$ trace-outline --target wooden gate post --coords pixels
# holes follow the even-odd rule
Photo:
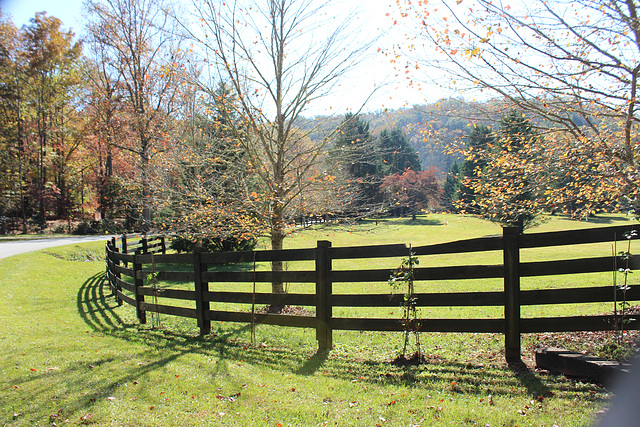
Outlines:
[[[201,262],[201,256],[202,248],[197,248],[193,255],[194,255],[193,265],[194,263],[195,297],[196,301],[197,323],[200,331],[200,335],[206,335],[210,333],[211,329],[211,322],[209,316],[210,304],[208,298],[208,282],[202,280],[202,273],[207,271],[207,265]]]
[[[518,239],[520,232],[520,227],[503,227],[503,234],[504,283],[505,305],[504,313],[505,319],[505,357],[508,363],[516,363],[521,361],[520,312],[520,298],[519,253],[519,243]]]
[[[330,274],[332,267],[332,263],[329,254],[329,249],[332,243],[328,241],[318,241],[317,244],[315,260],[316,276],[316,338],[318,342],[318,350],[321,352],[331,350],[333,346],[332,341],[332,331],[331,326],[332,308],[330,304],[330,299],[332,292],[332,284]]]
[[[134,254],[133,272],[134,276],[135,292],[135,296],[136,310],[137,316],[141,324],[146,324],[146,311],[142,310],[142,305],[144,302],[144,295],[140,293],[140,289],[144,284],[144,279],[139,277],[141,273],[142,268],[142,264],[138,262],[139,254]]]

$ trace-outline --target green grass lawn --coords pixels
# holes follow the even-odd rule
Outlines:
[[[611,394],[600,386],[542,372],[514,373],[505,365],[502,354],[503,336],[490,334],[422,334],[422,345],[430,363],[419,366],[398,367],[389,363],[397,354],[402,342],[401,333],[334,332],[335,349],[329,354],[316,354],[315,331],[258,325],[253,344],[250,325],[214,322],[211,336],[198,337],[195,321],[162,315],[138,326],[132,306],[118,306],[103,283],[104,263],[95,259],[103,250],[98,242],[57,248],[0,260],[0,371],[2,378],[0,393],[0,425],[191,426],[209,425],[216,426],[415,426],[585,426],[593,422],[595,415],[607,405]],[[393,243],[410,243],[414,246],[500,233],[500,227],[472,218],[462,218],[452,215],[430,215],[412,223],[406,220],[365,221],[357,226],[331,226],[297,232],[286,241],[287,248],[315,246],[316,240],[331,240],[334,246]],[[539,231],[620,224],[625,219],[619,216],[578,223],[556,218],[540,227]],[[592,252],[610,254],[610,247],[590,249],[564,249],[585,256]],[[562,256],[555,253],[530,253],[531,259]],[[457,310],[443,309],[433,315],[456,316]],[[436,258],[421,260],[421,266],[445,262]],[[385,318],[400,314],[400,308],[386,314]],[[490,257],[472,259],[473,263],[488,261]],[[611,275],[594,279],[611,281]]]

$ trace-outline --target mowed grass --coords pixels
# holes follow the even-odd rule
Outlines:
[[[132,306],[118,306],[104,284],[104,263],[96,258],[103,250],[99,243],[57,248],[0,260],[0,375],[0,425],[192,426],[309,426],[324,425],[347,426],[462,426],[583,426],[591,424],[610,399],[609,391],[595,384],[536,372],[514,372],[502,361],[503,336],[490,334],[421,334],[428,365],[399,367],[388,362],[396,356],[402,343],[401,334],[334,331],[334,350],[328,354],[316,354],[315,331],[257,325],[253,341],[250,324],[213,323],[211,336],[198,337],[195,321],[167,316],[149,317],[148,325],[139,325]],[[395,243],[421,245],[501,233],[499,226],[476,219],[445,215],[431,215],[414,222],[406,220],[369,220],[353,226],[332,226],[300,231],[286,240],[286,247],[314,247],[317,240],[330,240],[334,246]],[[500,254],[467,254],[461,257],[435,257],[422,259],[419,266],[500,263]],[[540,251],[522,255],[522,259],[556,259],[566,254],[573,256],[606,256],[612,252],[606,245],[600,248],[563,248],[560,253]],[[546,230],[625,224],[623,215],[580,223],[556,218],[537,229]],[[611,272],[598,279],[562,278],[553,283],[523,283],[523,287],[611,284]],[[445,291],[455,285],[467,289],[500,289],[500,283],[420,283],[421,288]],[[389,291],[388,284],[343,284],[341,292],[382,291]],[[399,258],[379,261],[353,260],[360,268],[396,267]],[[446,308],[420,315],[450,317],[463,315],[460,310]],[[371,313],[383,317],[400,316],[400,308]],[[613,308],[605,305],[588,309],[597,312]],[[290,284],[291,291],[307,285]]]

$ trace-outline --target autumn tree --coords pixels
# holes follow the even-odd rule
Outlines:
[[[638,23],[639,4],[634,1],[589,0],[580,2],[550,2],[542,0],[507,2],[496,2],[488,0],[464,0],[456,2],[413,2],[400,4],[401,12],[410,27],[411,40],[408,46],[398,46],[397,54],[404,54],[407,60],[427,71],[431,79],[450,89],[462,89],[493,94],[512,107],[526,111],[545,128],[545,153],[555,153],[546,169],[561,170],[577,179],[571,181],[581,184],[557,188],[548,194],[549,199],[563,203],[580,203],[585,214],[600,204],[615,202],[622,208],[638,209],[640,198],[637,180],[640,170],[640,149],[636,141],[638,137],[638,78],[640,74],[640,29]],[[421,50],[423,45],[429,52]]]
[[[82,140],[78,130],[78,121],[74,120],[81,82],[79,75],[82,46],[80,42],[74,40],[75,34],[70,30],[63,30],[61,21],[42,12],[37,14],[23,30],[24,84],[20,96],[26,105],[23,113],[25,144],[32,145],[36,154],[36,172],[34,194],[39,206],[38,226],[44,227],[49,212],[57,217],[70,218],[73,202],[72,189],[68,183],[74,169],[70,164]]]
[[[456,203],[461,210],[474,213],[505,226],[513,226],[522,230],[534,224],[539,215],[548,208],[547,197],[550,180],[550,176],[546,169],[538,166],[545,163],[549,156],[544,151],[544,140],[524,114],[512,109],[500,120],[498,133],[486,133],[488,128],[476,128],[474,143],[468,145],[464,151],[465,157],[465,165],[469,165],[463,183],[464,188]]]
[[[243,125],[233,106],[237,99],[225,84],[220,83],[212,93],[201,91],[197,85],[185,85],[182,96],[188,113],[182,121],[182,142],[171,151],[170,164],[166,165],[172,172],[166,175],[168,179],[164,187],[165,202],[161,204],[164,210],[169,212],[164,224],[164,228],[179,236],[180,248],[199,245],[208,250],[235,250],[252,248],[259,236],[265,231],[259,219],[260,202],[259,189],[246,158],[246,154],[237,138],[247,138],[240,132]]]
[[[132,210],[128,215],[123,207],[127,205],[123,192],[125,181],[132,182],[134,178],[124,165],[135,164],[134,154],[128,150],[119,150],[117,146],[128,146],[135,136],[131,127],[126,100],[126,88],[123,82],[123,75],[113,72],[109,47],[96,38],[88,38],[85,48],[88,54],[85,59],[84,76],[87,86],[87,92],[84,102],[85,120],[88,136],[86,142],[87,156],[92,159],[89,165],[94,188],[97,194],[97,209],[105,227],[114,227],[114,218],[120,216],[136,216]],[[129,222],[133,223],[135,218],[129,218]]]
[[[226,1],[203,0],[192,2],[196,18],[193,23],[184,23],[184,27],[205,56],[204,60],[220,73],[218,80],[226,82],[238,97],[237,112],[244,122],[240,131],[248,136],[237,139],[247,153],[247,160],[262,183],[268,203],[268,212],[264,218],[268,224],[272,250],[282,249],[287,230],[289,212],[298,196],[313,182],[324,177],[325,172],[311,173],[319,163],[329,140],[329,136],[312,141],[308,137],[314,129],[302,133],[296,126],[304,111],[316,101],[327,96],[347,71],[361,58],[364,48],[359,45],[351,46],[351,38],[357,30],[349,16],[340,11],[343,18],[327,15],[329,1],[321,5],[309,0]],[[273,282],[273,293],[284,292],[283,283]],[[273,271],[283,270],[281,262],[274,262]]]
[[[89,0],[86,6],[90,19],[88,27],[92,45],[96,46],[93,51],[98,53],[97,61],[101,61],[103,78],[99,81],[105,94],[111,89],[105,85],[115,85],[118,81],[123,87],[124,114],[128,115],[127,125],[135,136],[133,141],[108,141],[110,145],[137,155],[138,176],[137,181],[141,198],[142,228],[146,231],[151,225],[152,189],[152,160],[159,153],[165,152],[171,143],[171,127],[178,109],[176,102],[179,89],[179,67],[184,61],[185,50],[180,49],[180,40],[167,6],[160,0]]]
[[[442,192],[436,178],[435,167],[425,171],[416,171],[411,169],[407,169],[401,173],[397,173],[384,177],[381,186],[381,191],[385,193],[389,206],[390,211],[400,216],[407,214],[411,214],[414,219],[418,212],[438,203],[442,195]]]
[[[0,234],[6,234],[6,226],[10,214],[19,213],[22,220],[22,232],[27,233],[27,204],[26,191],[27,153],[25,147],[22,113],[23,104],[21,94],[23,89],[24,75],[24,65],[20,54],[21,34],[10,19],[5,17],[0,10],[0,166],[3,172],[0,176],[0,229],[4,229]]]

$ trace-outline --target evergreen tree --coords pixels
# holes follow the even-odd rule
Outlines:
[[[518,227],[522,230],[533,222],[538,213],[538,209],[531,209],[537,197],[536,189],[541,187],[535,183],[536,177],[531,177],[522,172],[527,160],[520,155],[530,146],[541,146],[541,137],[529,119],[522,113],[512,109],[500,121],[499,129],[498,150],[497,156],[512,156],[521,161],[517,162],[504,162],[504,166],[498,169],[497,177],[512,184],[510,191],[504,202],[504,211],[500,222]]]
[[[192,91],[185,101],[189,105],[189,120],[185,120],[183,132],[185,138],[174,154],[174,172],[167,176],[174,177],[174,182],[168,182],[165,189],[167,202],[164,209],[168,214],[164,226],[180,237],[177,244],[181,250],[188,250],[197,243],[207,250],[249,249],[264,229],[258,220],[256,209],[258,194],[251,178],[252,171],[245,152],[237,138],[246,138],[233,104],[238,100],[227,86],[221,84],[211,92]]]
[[[532,225],[545,206],[543,193],[548,186],[546,175],[537,173],[531,166],[536,159],[545,155],[541,137],[532,124],[523,114],[514,110],[505,115],[499,123],[498,133],[493,133],[486,127],[475,127],[469,138],[465,153],[465,163],[462,170],[466,175],[457,204],[467,212],[475,213],[504,226],[515,226],[521,230]]]
[[[353,199],[352,208],[357,211],[370,207],[382,201],[382,197],[379,188],[383,174],[384,164],[377,145],[370,131],[370,124],[359,116],[348,112],[340,126],[331,156],[347,178]]]
[[[457,162],[454,162],[448,172],[445,182],[443,186],[443,198],[442,202],[445,209],[454,211],[456,209],[455,204],[459,195],[458,193],[461,185],[461,181],[460,170]]]
[[[382,131],[378,140],[378,144],[385,167],[385,175],[392,175],[398,173],[402,173],[406,170],[421,171],[421,162],[417,152],[414,147],[410,144],[408,139],[403,131],[398,126],[390,131],[386,129]]]
[[[458,207],[460,207],[466,212],[475,214],[479,213],[479,209],[476,205],[476,197],[475,192],[472,186],[468,185],[468,181],[476,178],[486,166],[486,160],[483,154],[496,143],[496,133],[488,126],[474,124],[466,140],[467,149],[469,154],[465,158],[465,160],[460,168],[460,180],[457,194],[454,198]]]

